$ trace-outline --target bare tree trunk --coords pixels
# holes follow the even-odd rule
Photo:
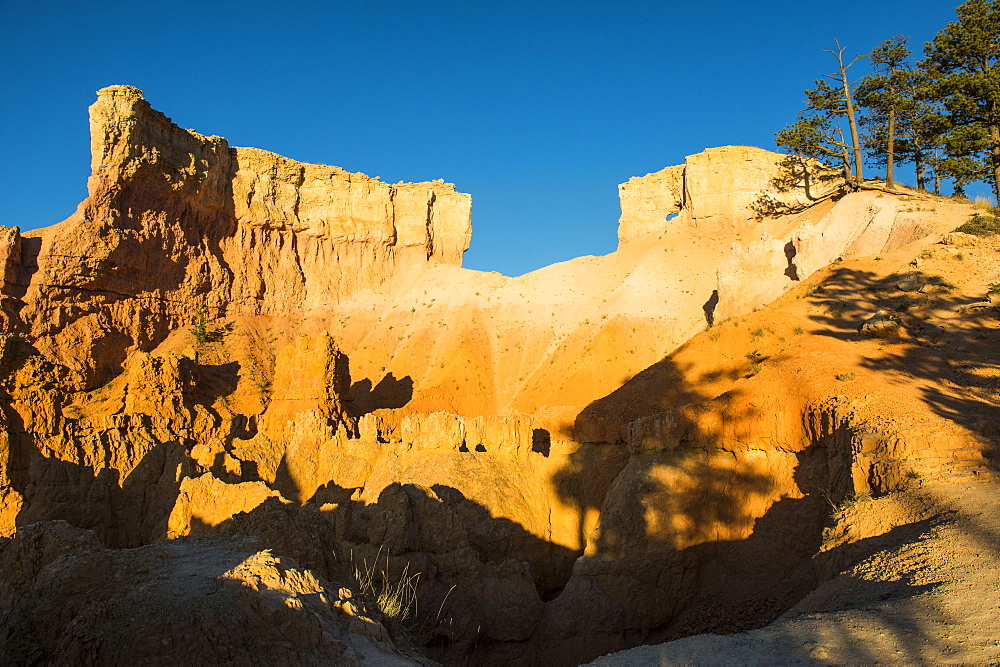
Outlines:
[[[941,195],[941,178],[935,170],[934,179],[934,195]]]
[[[925,167],[922,152],[917,148],[914,153],[914,161],[917,186],[918,189],[926,192],[926,184]]]
[[[811,175],[808,162],[805,160],[799,160],[803,170],[803,177],[804,189],[807,199],[812,200],[813,198],[811,191]]]
[[[993,176],[993,184],[994,194],[998,207],[1000,207],[1000,125],[992,124],[988,126],[991,139],[991,164]]]
[[[891,106],[889,110],[888,126],[887,161],[886,180],[886,184],[889,189],[892,189],[894,184],[894,155],[895,121],[895,107]],[[890,88],[890,95],[892,93]]]
[[[843,165],[845,176],[845,180],[852,185],[856,185],[857,183],[851,168],[851,162],[848,150],[845,145],[842,149],[843,153],[842,154]]]
[[[847,95],[847,110],[851,135],[854,158],[854,169],[857,181],[858,183],[863,179],[862,162],[862,155],[860,147],[856,118],[845,77],[844,84],[845,95]]]
[[[845,66],[843,60],[843,48],[836,39],[837,51],[834,53],[838,61],[840,76],[838,77],[842,86],[851,136],[856,182],[860,183],[863,179],[862,160],[857,122],[847,74],[847,70],[855,61]]]

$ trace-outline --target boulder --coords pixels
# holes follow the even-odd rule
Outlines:
[[[895,338],[901,336],[901,325],[890,317],[884,310],[879,310],[859,326],[859,333],[872,338]]]

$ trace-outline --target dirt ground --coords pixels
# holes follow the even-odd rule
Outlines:
[[[957,238],[925,248],[917,257],[868,258],[832,266],[768,308],[700,335],[673,356],[688,378],[717,377],[716,386],[699,388],[711,396],[744,384],[761,392],[793,382],[805,395],[821,396],[836,391],[857,403],[864,418],[877,431],[890,424],[896,432],[938,443],[928,447],[927,465],[908,488],[875,498],[863,494],[848,506],[831,507],[831,521],[814,564],[823,583],[780,618],[761,629],[730,635],[697,635],[657,645],[644,646],[600,658],[593,665],[732,664],[954,663],[983,664],[1000,662],[1000,484],[996,476],[1000,430],[1000,301],[993,286],[1000,283],[1000,237]],[[871,339],[858,333],[858,326],[880,309],[902,325],[898,336]]]
[[[781,619],[760,630],[733,635],[699,635],[659,645],[640,647],[595,660],[592,665],[735,664],[758,665],[790,664],[897,663],[917,664],[940,663],[988,664],[1000,660],[1000,485],[993,481],[974,481],[961,484],[936,484],[857,505],[844,521],[909,514],[909,520],[874,538],[881,548],[868,558],[820,586]]]

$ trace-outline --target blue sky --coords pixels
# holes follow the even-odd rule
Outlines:
[[[619,2],[472,1],[404,2],[110,1],[0,0],[0,224],[31,229],[66,218],[85,195],[90,155],[86,112],[96,89],[113,84],[138,85],[152,105],[183,126],[226,137],[232,145],[261,147],[298,160],[332,164],[394,182],[445,178],[473,196],[473,243],[464,266],[515,275],[576,256],[611,252],[616,246],[617,183],[683,161],[684,156],[711,146],[742,144],[773,148],[773,135],[801,109],[804,88],[832,68],[832,56],[823,52],[837,38],[854,55],[895,34],[909,35],[915,52],[951,19],[958,3],[938,0],[843,1],[836,3],[703,1]],[[987,187],[973,187],[970,195],[987,194]]]

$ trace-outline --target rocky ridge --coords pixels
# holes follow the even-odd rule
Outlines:
[[[762,194],[774,197],[778,155],[743,147],[714,149],[622,186],[621,248],[609,256],[580,258],[513,279],[458,268],[469,234],[469,199],[442,182],[390,185],[333,167],[303,164],[175,127],[129,86],[103,89],[91,110],[94,162],[88,198],[65,223],[28,233],[0,227],[2,337],[0,348],[0,534],[14,536],[0,556],[28,551],[58,580],[66,570],[29,534],[46,526],[118,563],[200,544],[223,560],[241,558],[257,573],[291,567],[313,604],[287,603],[310,660],[365,660],[350,635],[374,639],[377,650],[414,660],[411,647],[444,662],[572,664],[639,643],[706,631],[735,631],[759,626],[786,611],[818,584],[812,558],[822,546],[829,505],[862,493],[884,495],[941,475],[985,475],[994,444],[985,428],[996,405],[988,381],[975,400],[950,387],[940,405],[972,400],[980,422],[955,419],[946,409],[929,418],[919,393],[894,391],[887,415],[908,407],[912,419],[876,419],[871,397],[846,395],[831,376],[864,367],[878,377],[908,377],[877,339],[853,340],[842,321],[900,305],[897,286],[920,281],[928,319],[907,323],[916,333],[945,308],[950,329],[972,339],[989,331],[990,308],[956,314],[951,295],[984,290],[990,248],[971,245],[961,261],[936,241],[967,218],[969,206],[916,193],[859,192],[813,202],[788,199],[801,210],[759,218],[752,207]],[[405,627],[378,611],[374,591],[362,591],[351,563],[380,564],[376,580],[393,581],[416,571],[419,614]],[[38,579],[16,579],[0,612],[3,620],[43,613],[9,602],[39,588]],[[917,337],[891,349],[920,357],[919,369],[941,362],[930,339]],[[983,268],[948,288],[929,269],[956,263]],[[6,657],[61,655],[54,631]],[[368,602],[362,625],[350,620],[337,587]],[[98,636],[111,631],[94,617],[64,617]],[[141,649],[109,639],[120,656]]]
[[[73,372],[80,387],[93,388],[117,372],[128,350],[150,351],[168,332],[188,323],[197,307],[212,317],[299,314],[340,301],[358,290],[375,287],[392,275],[431,262],[459,264],[470,239],[471,198],[441,181],[392,185],[335,167],[302,164],[259,149],[231,148],[222,137],[208,137],[180,128],[149,106],[138,89],[128,85],[103,88],[90,111],[92,166],[87,198],[72,217],[56,226],[27,233],[16,239],[4,230],[5,297],[20,302],[4,329],[22,331]]]

